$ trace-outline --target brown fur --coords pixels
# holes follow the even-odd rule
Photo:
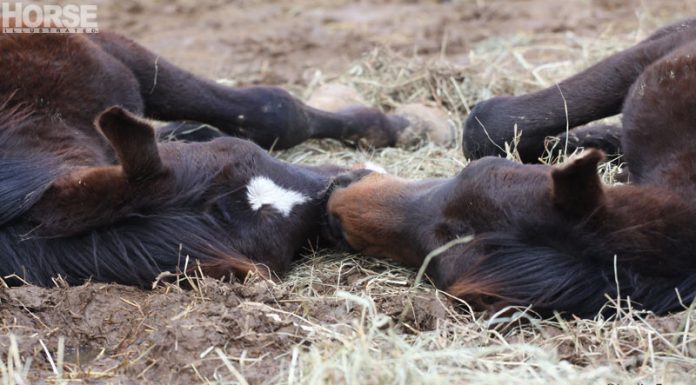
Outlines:
[[[472,242],[454,246],[430,262],[426,271],[438,287],[481,307],[496,310],[508,305],[529,306],[546,315],[554,311],[592,317],[603,309],[608,297],[630,299],[633,307],[661,313],[680,309],[696,298],[696,179],[696,22],[686,21],[663,29],[647,40],[561,83],[574,125],[615,112],[623,104],[623,126],[619,135],[633,185],[604,187],[595,171],[604,154],[594,149],[560,167],[518,164],[504,159],[487,157],[473,162],[454,178],[425,181],[406,181],[386,175],[372,174],[341,183],[327,203],[335,236],[360,251],[418,266],[430,251],[459,236],[472,235]],[[488,128],[510,135],[512,126],[497,124],[526,110],[522,149],[523,159],[534,160],[546,134],[557,134],[565,115],[552,89],[514,98],[494,98],[472,111],[472,116],[483,114]],[[475,139],[470,130],[464,141],[468,154],[478,156],[493,148],[487,139]]]

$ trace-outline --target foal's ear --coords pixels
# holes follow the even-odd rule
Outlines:
[[[582,216],[586,215],[601,205],[604,199],[604,192],[602,183],[597,172],[597,165],[604,159],[604,155],[600,150],[593,149],[585,152],[581,157],[574,160],[562,167],[554,169],[551,174],[553,182],[552,198],[554,205],[566,213],[577,216]]]
[[[114,106],[101,113],[96,120],[96,125],[112,145],[116,152],[123,169],[124,173],[129,180],[142,180],[156,176],[164,169],[157,148],[154,129],[146,122],[120,107]]]

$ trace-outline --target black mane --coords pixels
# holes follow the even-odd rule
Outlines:
[[[193,266],[195,260],[205,263],[219,264],[221,260],[248,261],[235,250],[225,230],[225,221],[223,216],[213,214],[203,208],[216,205],[225,195],[205,197],[205,189],[218,174],[214,172],[202,172],[193,160],[183,161],[176,171],[175,186],[170,192],[156,198],[148,211],[128,216],[106,226],[91,229],[81,234],[42,236],[41,229],[26,222],[22,216],[38,202],[54,180],[67,171],[55,157],[37,155],[31,158],[10,154],[0,159],[0,271],[0,277],[16,274],[25,281],[44,286],[51,285],[53,278],[60,274],[68,283],[79,284],[88,279],[148,287],[162,271],[177,271],[184,268],[187,256],[190,257],[189,266]],[[31,120],[8,119],[15,130],[26,124],[33,124]],[[9,284],[21,282],[10,278]],[[0,129],[0,133],[12,130]],[[6,143],[0,142],[0,149]]]
[[[533,302],[535,311],[549,317],[554,311],[590,318],[597,314],[598,309],[602,309],[609,299],[630,298],[632,309],[648,309],[660,315],[691,303],[696,296],[696,274],[685,274],[681,277],[660,277],[641,274],[631,269],[630,264],[618,258],[616,271],[613,260],[602,247],[592,247],[583,249],[559,248],[557,239],[539,239],[538,234],[547,232],[541,231],[531,238],[526,232],[491,232],[478,235],[466,248],[486,250],[484,255],[471,262],[464,276],[459,278],[459,284],[469,282],[468,287],[496,287],[496,294],[493,298],[487,293],[467,293],[461,297],[487,306],[501,303],[508,305],[526,306]],[[614,309],[606,309],[606,315],[614,313]]]

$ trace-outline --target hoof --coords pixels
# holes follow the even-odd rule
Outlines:
[[[426,106],[421,104],[409,104],[400,106],[392,114],[405,118],[410,123],[400,134],[397,141],[397,146],[401,147],[413,145],[426,140],[432,143],[442,146],[449,146],[454,144],[456,136],[456,128],[449,118],[446,112],[438,108]]]
[[[330,112],[337,112],[355,106],[363,106],[367,104],[358,92],[354,88],[340,84],[324,84],[313,92],[305,104],[317,109]]]

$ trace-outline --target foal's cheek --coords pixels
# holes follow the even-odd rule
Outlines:
[[[386,228],[384,222],[376,221],[373,216],[369,215],[362,217],[357,217],[353,215],[350,220],[345,221],[343,225],[343,236],[346,243],[354,250],[370,256],[388,258],[394,258],[393,251],[399,247],[398,242],[390,233],[390,229]]]

